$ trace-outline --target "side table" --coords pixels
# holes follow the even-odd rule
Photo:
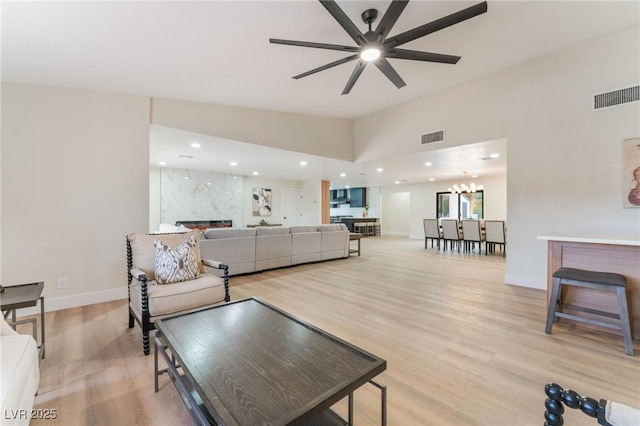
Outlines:
[[[40,327],[41,343],[39,347],[39,355],[41,359],[45,357],[45,334],[44,317],[45,319],[44,297],[42,293],[44,286],[44,282],[38,282],[34,283],[24,284],[19,285],[4,287],[2,293],[0,293],[0,309],[6,319],[11,312],[11,321],[16,323],[16,310],[21,308],[34,307],[40,302]]]
[[[360,233],[350,233],[349,236],[349,244],[351,244],[351,241],[357,240],[357,249],[349,249],[349,253],[357,253],[358,256],[362,255],[361,254],[361,239],[364,235]]]

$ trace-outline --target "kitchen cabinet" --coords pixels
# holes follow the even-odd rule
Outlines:
[[[366,194],[366,188],[362,187],[363,188],[351,188],[349,191],[350,207],[354,208],[355,207],[360,208],[364,207],[367,203]]]

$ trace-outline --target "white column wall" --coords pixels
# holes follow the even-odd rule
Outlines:
[[[145,97],[2,83],[2,259],[2,284],[7,286],[44,280],[44,295],[48,300],[46,306],[50,310],[127,297],[127,286],[125,237],[128,232],[147,231],[149,219],[149,99]],[[67,277],[69,287],[62,289],[57,287],[57,277]]]

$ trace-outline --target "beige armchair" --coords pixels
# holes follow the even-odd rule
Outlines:
[[[203,308],[224,302],[230,301],[228,271],[228,266],[219,262],[201,258],[200,249],[200,231],[195,230],[186,233],[174,234],[147,234],[133,233],[126,236],[127,252],[129,306],[129,328],[134,327],[134,321],[138,322],[143,331],[143,347],[145,355],[150,354],[150,343],[149,332],[155,328],[154,323],[156,319]],[[208,273],[208,268],[223,270],[221,278]]]

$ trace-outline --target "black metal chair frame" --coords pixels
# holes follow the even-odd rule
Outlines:
[[[143,334],[143,348],[145,356],[150,354],[150,339],[149,335],[150,331],[155,330],[155,325],[150,319],[149,305],[148,300],[148,286],[146,274],[141,274],[135,277],[141,283],[141,320],[134,314],[131,305],[131,283],[134,277],[131,273],[133,266],[133,256],[130,241],[126,237],[127,259],[128,291],[128,307],[129,315],[128,328],[134,328],[134,321],[138,323],[142,330]],[[225,291],[225,295],[224,302],[229,302],[230,298],[229,283],[228,266],[224,264],[218,264],[217,269],[222,269]]]

